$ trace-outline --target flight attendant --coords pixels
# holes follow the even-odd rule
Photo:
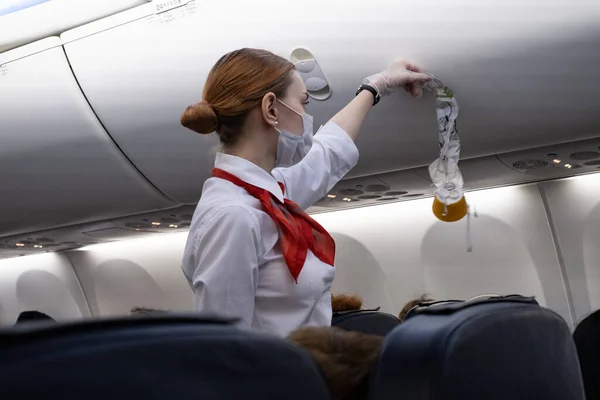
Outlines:
[[[217,155],[212,175],[204,184],[202,195],[193,217],[182,263],[182,269],[195,294],[196,311],[240,317],[242,326],[284,336],[296,329],[308,326],[330,326],[332,314],[330,290],[335,273],[335,244],[328,232],[303,211],[328,193],[357,163],[359,154],[354,142],[369,111],[384,96],[402,87],[416,97],[420,97],[423,85],[431,79],[419,67],[407,62],[397,62],[384,71],[366,78],[358,90],[356,97],[313,136],[313,118],[305,112],[309,97],[303,81],[291,62],[265,50],[244,48],[224,55],[212,68],[205,82],[202,101],[188,107],[181,116],[181,125],[200,134],[217,133],[223,148]]]

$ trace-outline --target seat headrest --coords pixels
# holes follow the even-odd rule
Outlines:
[[[583,387],[574,344],[567,324],[556,313],[538,306],[534,300],[522,298],[473,302],[469,304],[452,303],[446,306],[432,307],[414,313],[386,337],[370,383],[370,399],[379,400],[396,398],[438,400],[524,400],[539,399],[584,400]]]
[[[46,314],[38,311],[22,311],[19,315],[15,324],[16,325],[25,323],[38,322],[44,321],[45,322],[54,322],[55,320]]]
[[[580,363],[587,400],[600,400],[600,383],[599,379],[600,375],[600,310],[598,310],[588,316],[579,323],[573,334],[574,341],[576,346]]]
[[[391,331],[400,323],[399,319],[393,315],[375,310],[353,310],[342,312],[334,313],[332,319],[332,326],[350,331],[354,331],[369,334],[373,334],[383,336],[387,335]]]
[[[258,398],[262,399],[277,398],[305,400],[310,399],[329,399],[329,392],[320,370],[310,355],[301,349],[278,338],[235,328],[232,321],[175,314],[145,318],[116,319],[51,325],[43,328],[26,330],[12,328],[0,333],[0,390],[14,398],[54,397],[64,399],[95,399],[128,398],[186,400],[198,398],[217,399]]]

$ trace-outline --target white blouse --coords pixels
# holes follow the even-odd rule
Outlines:
[[[202,195],[193,217],[182,263],[182,269],[195,294],[195,307],[197,311],[233,316],[241,318],[241,326],[271,333],[282,337],[299,328],[309,326],[330,326],[332,316],[330,292],[336,268],[322,262],[309,249],[305,263],[296,283],[288,269],[279,242],[279,234],[275,223],[262,209],[260,202],[243,188],[223,179],[211,178],[204,183]],[[222,169],[250,184],[265,189],[282,202],[284,197],[278,182],[285,184],[285,197],[297,203],[302,209],[306,209],[328,193],[358,162],[359,153],[353,141],[345,131],[335,123],[329,122],[316,133],[310,151],[300,163],[288,168],[279,168],[272,171],[272,175],[245,159],[221,153],[216,155],[215,167]]]

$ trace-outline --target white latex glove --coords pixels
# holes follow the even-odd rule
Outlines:
[[[366,78],[363,83],[374,87],[381,97],[388,95],[393,92],[399,87],[403,87],[407,91],[414,97],[421,97],[423,93],[423,86],[433,78],[426,74],[422,68],[406,60],[401,60],[394,63],[384,71]]]

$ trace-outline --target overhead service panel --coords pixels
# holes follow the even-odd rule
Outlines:
[[[535,178],[517,172],[509,168],[505,165],[495,156],[489,156],[460,161],[460,169],[464,182],[464,188],[468,191],[529,182],[535,180]],[[418,175],[424,178],[430,179],[429,171],[428,167],[414,169]]]
[[[58,37],[51,37],[0,55],[0,185],[0,236],[29,232],[172,207],[176,204],[165,197],[148,182],[122,154],[103,128],[81,92],[73,76]]]

